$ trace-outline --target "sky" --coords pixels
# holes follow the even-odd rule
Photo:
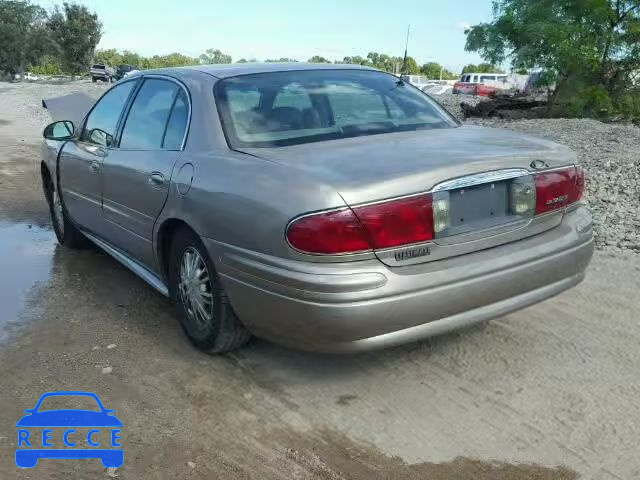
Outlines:
[[[146,56],[176,52],[195,57],[210,47],[231,55],[235,61],[241,58],[258,59],[288,57],[303,61],[314,55],[320,55],[333,60],[355,55],[365,56],[370,51],[403,56],[407,25],[411,25],[409,52],[420,64],[435,60],[456,73],[464,64],[481,62],[479,56],[464,51],[465,27],[491,19],[491,0],[315,0],[179,0],[77,0],[97,13],[103,22],[103,35],[98,48],[128,49]],[[48,8],[62,1],[40,0],[40,4]]]

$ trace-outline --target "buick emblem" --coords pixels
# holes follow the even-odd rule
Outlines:
[[[530,164],[530,167],[537,170],[545,168],[549,168],[549,165],[544,161],[539,159],[535,159],[537,160],[533,160]]]

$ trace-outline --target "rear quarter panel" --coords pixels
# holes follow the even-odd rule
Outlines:
[[[245,154],[230,151],[224,152],[220,151],[216,153],[191,155],[188,159],[193,166],[193,182],[187,194],[180,194],[187,189],[178,181],[172,184],[168,200],[159,223],[168,218],[179,218],[192,227],[199,235],[223,244],[279,257],[290,257],[292,252],[285,241],[285,228],[292,218],[304,212],[344,206],[344,201],[334,189],[305,177],[292,169]]]

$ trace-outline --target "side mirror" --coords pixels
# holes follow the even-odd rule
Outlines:
[[[43,133],[44,138],[51,140],[66,140],[71,138],[74,136],[75,128],[73,122],[67,120],[61,121],[54,122],[46,126]]]
[[[24,412],[25,413],[29,414],[33,413],[33,409],[25,409]]]

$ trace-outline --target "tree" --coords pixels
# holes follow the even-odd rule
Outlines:
[[[167,55],[155,55],[149,58],[142,58],[139,66],[144,69],[162,68],[197,65],[200,59],[187,56],[180,53],[175,52]]]
[[[494,0],[494,20],[471,27],[467,32],[466,50],[477,52],[487,61],[495,65],[508,60],[515,69],[541,69],[549,82],[555,81],[555,90],[549,101],[550,108],[560,96],[566,96],[569,102],[583,111],[609,110],[627,102],[628,96],[634,94],[630,89],[634,75],[640,68],[640,0],[540,0],[533,2],[529,0]]]
[[[414,58],[410,56],[407,56],[402,65],[402,70],[404,70],[400,73],[406,74],[410,74],[412,75],[420,73],[420,68]]]
[[[56,51],[56,45],[46,24],[47,14],[43,8],[25,1],[0,0],[0,70],[10,74],[24,73],[26,66],[37,64],[47,55]]]
[[[110,66],[116,66],[125,63],[123,60],[123,55],[115,49],[109,49],[105,50],[96,50],[94,57],[94,62]]]
[[[454,79],[458,76],[451,72],[446,69],[440,64],[436,62],[428,62],[420,67],[420,72],[428,78],[431,79]]]
[[[205,53],[201,54],[199,58],[200,63],[205,64],[227,64],[232,63],[232,57],[229,55],[222,52],[218,49],[214,49],[210,48],[205,51]]]
[[[94,55],[96,47],[100,40],[102,33],[102,24],[95,13],[90,12],[86,6],[64,2],[62,11],[56,6],[48,21],[48,26],[54,38],[60,49],[62,67],[66,71],[72,73],[83,73],[87,71]]]
[[[469,64],[463,67],[462,74],[467,73],[503,73],[505,72],[494,65],[490,63],[481,63],[477,65],[475,64]]]
[[[309,59],[308,62],[313,63],[332,63],[332,62],[324,57],[316,55],[315,55]]]
[[[351,57],[349,56],[345,56],[342,61],[341,63],[348,64],[359,65],[370,66],[372,65],[371,61],[367,58],[364,58],[360,56],[355,56]]]
[[[367,59],[370,61],[372,66],[381,70],[395,73],[399,73],[402,67],[403,62],[403,58],[399,57],[393,57],[386,54],[381,54],[377,52],[369,52],[367,55]]]

